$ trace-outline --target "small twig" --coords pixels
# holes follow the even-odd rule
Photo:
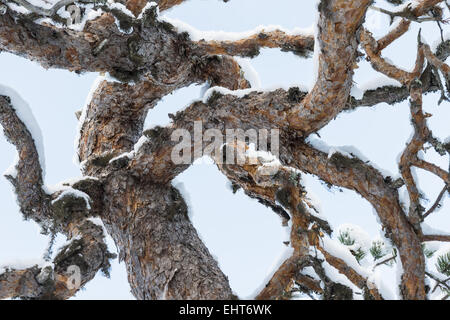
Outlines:
[[[439,21],[437,21],[437,24],[440,30],[441,41],[443,42],[445,41],[444,38],[443,34],[443,30]]]
[[[370,9],[389,15],[391,20],[390,23],[392,24],[394,18],[396,17],[400,17],[413,21],[421,23],[421,22],[434,21],[440,21],[442,20],[438,17],[428,17],[420,18],[415,16],[412,11],[409,5],[403,10],[398,12],[394,12],[381,8],[375,6],[371,6]]]
[[[387,263],[391,261],[396,259],[397,255],[398,254],[394,254],[394,255],[380,262],[373,266],[372,270],[373,270],[379,266]]]
[[[432,292],[434,292],[439,285],[443,286],[447,289],[450,290],[450,286],[445,283],[450,279],[447,279],[443,281],[439,279],[439,278],[432,274],[428,272],[425,272],[426,275],[432,279],[437,282],[437,283]]]
[[[441,71],[444,77],[447,89],[450,89],[450,66],[449,66],[443,61],[442,61],[433,53],[428,45],[424,45],[424,53],[428,61],[432,66],[435,74],[438,81],[439,87],[441,90],[441,94],[442,96],[440,101],[440,103],[442,99],[448,100],[445,94],[445,90],[439,75],[439,73],[437,70]]]
[[[429,216],[432,213],[440,206],[440,203],[446,191],[448,191],[448,187],[450,187],[446,184],[442,190],[439,194],[436,200],[430,209],[424,214],[422,218],[423,220]]]

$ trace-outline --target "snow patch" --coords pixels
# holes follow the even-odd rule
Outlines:
[[[251,59],[247,58],[235,57],[234,59],[237,61],[241,68],[244,74],[244,77],[250,82],[251,88],[257,89],[261,88],[261,81],[258,74],[256,70],[251,63]]]
[[[71,188],[72,187],[67,187],[67,189],[62,192],[56,199],[52,201],[52,204],[62,199],[63,197],[68,196],[73,196],[75,197],[84,199],[87,209],[90,210],[91,208],[90,204],[91,200],[89,196],[85,193],[79,190]]]
[[[169,16],[161,16],[159,20],[169,23],[174,26],[179,33],[186,32],[188,33],[192,41],[199,41],[203,40],[208,41],[238,41],[258,34],[264,32],[269,33],[267,32],[281,31],[289,35],[295,36],[300,35],[309,36],[313,36],[313,28],[295,28],[291,30],[288,30],[278,25],[258,26],[252,30],[241,32],[210,31],[201,31],[190,25],[180,20],[168,17]]]
[[[323,248],[329,253],[333,256],[339,258],[345,262],[348,266],[352,268],[358,273],[364,277],[369,277],[370,273],[365,269],[359,265],[355,257],[351,253],[348,246],[346,246],[338,242],[327,237],[322,238],[323,242]],[[356,245],[356,240],[355,243]]]
[[[46,261],[41,258],[37,258],[39,259],[16,259],[9,261],[3,262],[0,266],[0,275],[8,271],[9,270],[23,270],[34,266],[38,266],[40,268],[44,268],[48,266],[54,267],[53,263]]]
[[[39,161],[42,171],[42,176],[45,180],[45,158],[43,138],[42,133],[38,124],[35,118],[31,109],[26,101],[13,89],[4,85],[0,85],[0,95],[8,96],[11,100],[11,104],[20,120],[23,122],[30,133],[34,141],[37,152],[39,157]]]
[[[105,76],[98,76],[94,81],[88,94],[86,98],[85,103],[81,110],[82,111],[77,126],[77,132],[75,137],[74,144],[75,151],[73,159],[74,164],[79,165],[80,165],[79,158],[78,150],[79,146],[79,141],[81,137],[81,130],[83,125],[86,120],[87,114],[87,108],[95,92],[101,83],[101,82],[105,80]]]
[[[396,80],[390,78],[385,76],[380,76],[369,80],[361,85],[353,85],[352,89],[351,90],[351,96],[358,100],[362,99],[365,93],[370,90],[375,90],[377,89],[385,86],[402,87],[402,84]]]
[[[232,95],[238,98],[241,98],[249,94],[254,92],[265,93],[271,92],[278,89],[282,89],[286,91],[293,87],[299,87],[300,91],[307,92],[308,88],[304,85],[300,84],[294,85],[278,85],[272,86],[262,89],[258,88],[258,87],[246,89],[232,90],[224,87],[216,86],[209,88],[204,94],[202,99],[203,103],[207,103],[207,102],[214,92],[219,93],[223,95]]]
[[[390,176],[395,180],[398,177],[389,171],[378,166],[372,162],[365,156],[356,147],[352,146],[334,146],[332,147],[325,143],[324,141],[312,133],[306,140],[309,144],[318,150],[328,154],[329,160],[334,154],[339,153],[350,158],[355,158],[367,163],[369,162],[372,167],[376,169],[385,177]]]

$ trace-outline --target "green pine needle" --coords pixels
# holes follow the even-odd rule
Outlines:
[[[438,257],[438,258],[436,266],[439,272],[447,276],[450,276],[450,252],[447,253]]]
[[[350,235],[349,231],[340,231],[340,233],[338,239],[343,245],[349,246],[354,245],[355,241]]]
[[[373,256],[374,260],[375,261],[380,259],[387,254],[383,251],[384,243],[381,241],[374,241],[372,244],[371,248],[369,250],[370,254]]]
[[[366,252],[365,252],[360,248],[359,247],[356,251],[352,250],[351,251],[351,252],[354,256],[356,259],[359,264],[361,260],[366,256]]]

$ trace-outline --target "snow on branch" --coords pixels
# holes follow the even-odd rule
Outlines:
[[[50,17],[56,14],[59,9],[74,3],[76,2],[85,3],[92,3],[96,0],[62,0],[56,3],[49,9],[44,8],[40,6],[37,6],[25,0],[11,0],[14,2],[23,7],[31,12],[32,12],[41,16]]]
[[[33,217],[39,221],[44,220],[50,216],[49,201],[48,195],[42,190],[43,182],[43,173],[42,168],[44,164],[43,156],[42,139],[39,129],[27,105],[16,95],[10,90],[2,87],[0,93],[0,122],[3,127],[6,138],[16,147],[18,154],[18,160],[14,172],[10,172],[6,177],[14,186],[20,208],[26,218]],[[36,148],[36,145],[41,146],[40,150]],[[8,96],[2,95],[5,93],[9,94]],[[33,132],[34,136],[30,133]]]
[[[109,275],[110,264],[109,260],[116,256],[108,251],[104,239],[103,228],[88,220],[82,222],[71,226],[67,230],[72,236],[71,240],[59,250],[54,258],[52,263],[44,262],[26,268],[13,266],[5,266],[0,273],[0,299],[14,298],[29,299],[54,299],[58,300],[67,299],[73,296],[89,281],[94,278],[99,270],[102,270],[105,275]]]
[[[337,284],[335,279],[326,275],[325,268],[321,260],[315,257],[316,248],[323,253],[327,262],[346,276],[351,283],[376,299],[382,299],[375,285],[368,280],[369,275],[356,261],[348,250],[347,255],[352,258],[343,260],[334,256],[324,249],[323,243],[327,243],[328,251],[332,246],[324,234],[332,232],[328,223],[311,212],[305,190],[301,183],[301,174],[297,170],[278,164],[274,174],[260,176],[264,163],[257,163],[252,166],[241,166],[218,163],[219,169],[236,185],[242,188],[249,197],[258,199],[264,204],[271,206],[277,212],[276,206],[280,206],[290,214],[289,225],[291,229],[289,246],[286,251],[287,256],[273,273],[262,290],[257,294],[256,299],[289,299],[296,290],[310,295],[316,293],[322,294],[325,298],[333,288],[340,288],[333,298],[338,299],[347,299],[352,297],[351,289],[341,284]],[[311,266],[318,279],[312,278],[308,271]],[[251,152],[246,160],[250,161]]]
[[[169,22],[177,28],[178,32],[188,32],[191,40],[195,41],[198,46],[211,54],[226,54],[236,56],[254,57],[258,55],[261,48],[279,48],[283,51],[288,51],[304,57],[310,55],[314,49],[314,38],[312,32],[312,28],[308,29],[304,29],[286,30],[279,26],[260,26],[251,31],[234,33],[228,32],[211,31],[203,32],[196,29],[178,20],[162,17],[163,20]]]
[[[386,231],[393,243],[398,249],[404,270],[401,287],[405,288],[403,294],[407,295],[416,292],[418,283],[423,283],[423,257],[411,253],[422,250],[421,245],[412,226],[405,216],[404,212],[399,203],[398,193],[379,172],[370,165],[355,158],[351,159],[338,153],[329,159],[328,154],[320,151],[306,144],[298,145],[286,151],[286,155],[291,159],[291,165],[298,170],[313,174],[331,185],[343,187],[354,190],[370,202],[375,209],[382,225]],[[370,184],[359,182],[370,179]],[[395,234],[388,231],[396,229]]]
[[[102,269],[107,272],[109,265],[109,260],[112,256],[108,251],[104,241],[103,229],[87,220],[91,213],[98,213],[102,202],[99,182],[94,179],[85,179],[73,182],[54,191],[53,195],[47,194],[44,190],[52,191],[43,186],[43,182],[40,155],[36,147],[41,141],[33,136],[31,132],[35,133],[40,138],[40,133],[31,112],[21,99],[10,90],[2,87],[0,93],[0,121],[7,139],[16,147],[18,154],[18,160],[15,166],[15,172],[11,172],[6,176],[11,182],[15,189],[19,206],[25,218],[34,220],[42,226],[45,232],[62,232],[72,241],[58,253],[53,261],[53,266],[41,266],[37,265],[30,268],[22,269],[7,267],[0,275],[0,298],[11,298],[16,297],[50,299],[66,299],[76,293],[82,285],[94,277],[98,270]],[[66,280],[71,277],[67,266],[72,266],[78,270],[83,269],[79,276],[79,285],[74,287]],[[52,196],[54,200],[50,202]]]
[[[350,34],[357,33],[361,26],[367,9],[372,1],[337,1],[322,1],[319,6],[319,15],[315,47],[317,63],[317,79],[313,89],[309,93],[302,102],[292,108],[288,120],[291,127],[302,132],[306,136],[316,131],[326,124],[345,108],[351,88],[353,72],[355,67],[358,54],[358,42]],[[339,25],[343,28],[331,28],[330,25]]]

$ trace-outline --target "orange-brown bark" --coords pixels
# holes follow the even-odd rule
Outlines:
[[[290,35],[278,30],[267,32],[262,31],[247,38],[235,41],[198,41],[197,44],[200,48],[211,54],[227,54],[233,56],[243,56],[254,57],[258,55],[261,48],[279,48],[283,51],[289,51],[302,56],[308,56],[314,49],[314,36],[294,35]]]
[[[307,135],[321,128],[338,114],[346,105],[352,84],[353,71],[356,66],[358,40],[353,35],[359,33],[367,9],[371,1],[322,1],[319,7],[320,15],[318,27],[321,31],[318,38],[319,54],[319,64],[316,84],[312,90],[301,103],[293,108],[289,115],[289,123],[292,128]]]
[[[14,116],[6,98],[0,97],[0,119],[7,135],[21,155],[18,177],[9,177],[17,191],[22,212],[39,222],[56,222],[56,229],[70,239],[79,235],[81,249],[60,252],[53,271],[54,277],[50,291],[35,279],[44,271],[35,266],[26,270],[12,270],[0,275],[0,297],[49,298],[66,299],[77,292],[66,287],[67,275],[64,268],[69,263],[83,263],[82,285],[93,278],[98,270],[107,267],[110,256],[104,244],[102,229],[85,219],[99,215],[119,248],[120,259],[125,261],[133,294],[140,299],[234,299],[227,279],[201,240],[188,217],[186,204],[180,193],[170,185],[173,178],[190,165],[174,165],[170,155],[175,144],[170,135],[177,129],[193,130],[193,121],[203,120],[203,126],[224,132],[228,128],[280,130],[280,167],[276,175],[261,175],[261,164],[229,165],[218,162],[219,169],[250,196],[273,208],[286,221],[292,221],[290,244],[295,252],[278,269],[257,298],[262,299],[288,299],[295,286],[330,299],[352,299],[351,290],[327,278],[319,259],[311,254],[311,248],[317,248],[328,262],[371,298],[382,299],[377,288],[338,257],[333,256],[322,247],[320,238],[331,230],[326,222],[311,214],[303,188],[295,177],[299,171],[313,174],[329,184],[353,190],[369,201],[376,211],[386,234],[396,246],[404,271],[400,286],[404,299],[426,299],[424,278],[425,270],[421,241],[449,241],[447,236],[423,235],[419,225],[423,221],[420,197],[410,168],[414,166],[430,171],[449,183],[448,172],[417,157],[426,142],[436,142],[428,128],[422,108],[422,93],[439,90],[439,84],[430,66],[423,70],[424,59],[448,77],[449,68],[443,61],[450,53],[444,42],[436,54],[419,42],[416,65],[412,73],[402,70],[381,57],[381,51],[405,33],[412,21],[417,21],[442,1],[426,0],[400,14],[405,20],[378,42],[361,26],[371,1],[321,0],[319,7],[320,15],[316,44],[312,37],[288,35],[280,31],[265,32],[237,41],[191,41],[186,34],[177,32],[171,25],[158,19],[155,8],[148,9],[140,19],[127,18],[125,22],[134,28],[130,34],[121,33],[116,24],[117,13],[105,7],[106,13],[87,23],[83,31],[75,31],[45,24],[37,24],[9,10],[0,17],[0,49],[27,57],[46,67],[56,67],[79,72],[94,71],[109,72],[118,82],[103,81],[96,90],[84,113],[78,152],[84,174],[95,176],[96,182],[83,181],[71,187],[89,194],[93,201],[91,211],[84,203],[67,205],[62,199],[50,205],[60,194],[48,195],[42,191],[42,177],[32,138]],[[397,189],[374,168],[358,159],[335,154],[331,157],[305,143],[305,137],[323,127],[344,110],[383,102],[394,103],[410,97],[415,134],[402,154],[400,168],[411,199],[411,206],[407,215],[400,204]],[[172,124],[143,132],[143,125],[147,112],[165,95],[194,83],[208,82],[212,86],[221,86],[232,90],[248,88],[249,84],[232,55],[255,56],[260,48],[278,48],[306,56],[315,45],[318,50],[319,67],[315,87],[308,94],[297,88],[267,92],[250,92],[244,96],[224,95],[216,92],[205,102],[196,102],[183,111],[171,116]],[[402,88],[385,87],[366,92],[360,101],[349,97],[354,69],[357,65],[360,40],[373,68],[401,82]],[[148,2],[141,0],[120,1],[138,17]],[[180,0],[156,1],[161,11],[184,2]],[[305,267],[313,267],[321,281],[301,273]],[[143,134],[147,139],[134,151],[135,144]],[[61,210],[71,214],[60,217]]]

